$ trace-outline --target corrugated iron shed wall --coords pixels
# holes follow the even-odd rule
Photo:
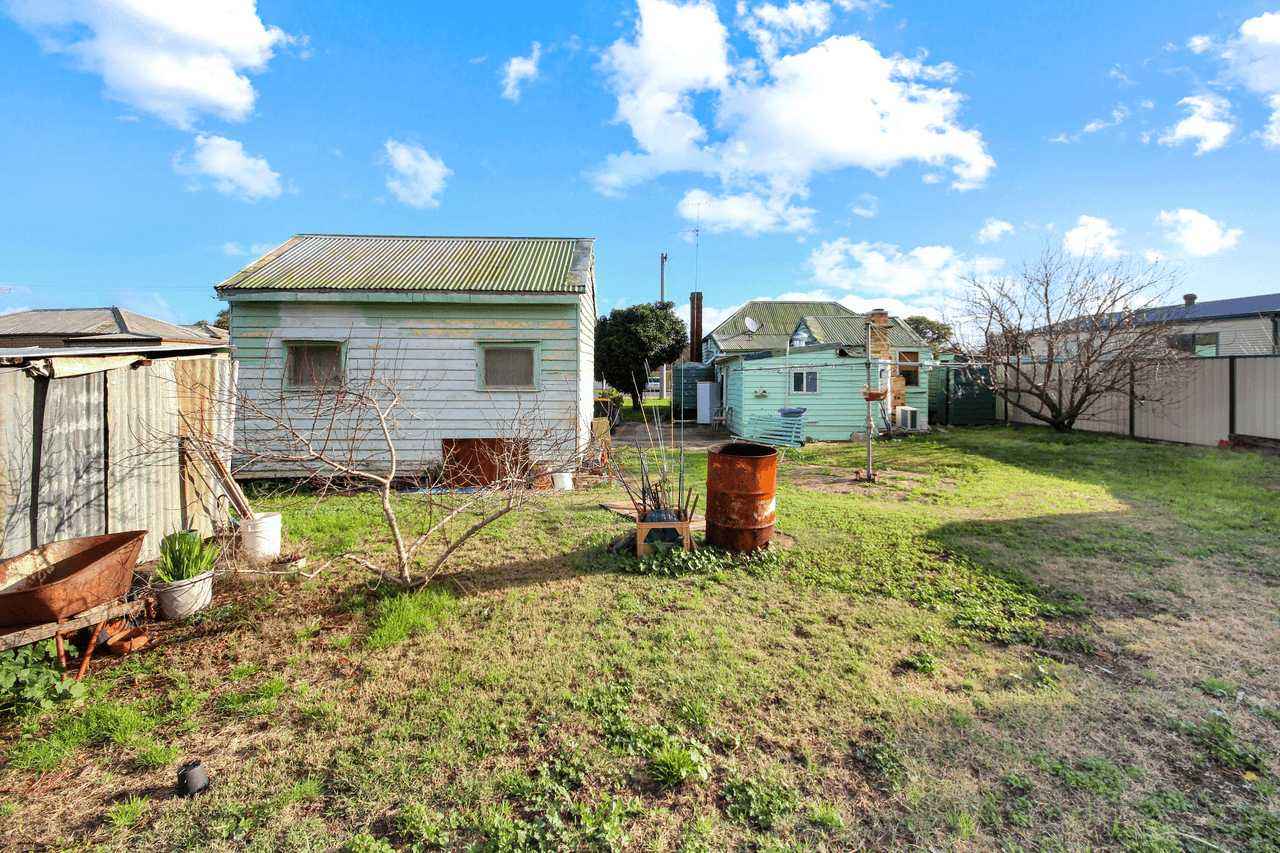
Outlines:
[[[158,556],[160,539],[184,526],[180,487],[179,453],[177,440],[179,419],[175,403],[179,396],[175,381],[175,361],[166,359],[144,367],[113,370],[106,373],[107,401],[107,425],[110,463],[107,475],[109,507],[106,532],[120,532],[145,528],[149,531],[142,548],[140,559],[145,560]]]
[[[33,383],[21,370],[6,369],[0,376],[0,532],[5,546],[2,552],[6,555],[33,547],[32,539],[31,488],[33,397]]]
[[[198,521],[198,528],[211,529],[211,517],[226,520],[215,504],[199,518],[184,514],[178,451],[178,399],[174,360],[157,360],[150,365],[55,379],[33,378],[20,371],[0,373],[0,519],[3,523],[0,556],[8,557],[52,540],[141,528],[150,531],[140,559],[157,557],[159,537]],[[228,358],[200,358],[205,363],[190,370],[212,373],[225,401],[234,387],[234,365]],[[205,415],[225,441],[230,438],[234,413],[216,405]],[[31,531],[32,468],[38,466],[34,542]]]
[[[37,535],[41,543],[102,533],[105,529],[107,505],[106,483],[105,398],[104,373],[54,379],[36,378],[38,395],[40,383],[47,383],[47,394],[43,411],[43,436],[38,483],[38,510]]]

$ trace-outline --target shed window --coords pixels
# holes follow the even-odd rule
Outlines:
[[[511,344],[480,344],[480,378],[481,388],[487,390],[536,390],[538,386],[538,345],[531,343]]]
[[[818,389],[818,371],[796,370],[792,371],[791,390],[792,393],[817,393]]]
[[[289,387],[303,389],[321,389],[341,387],[344,381],[343,344],[338,342],[292,342],[286,344],[286,379]]]
[[[1218,355],[1218,333],[1204,333],[1200,334],[1182,334],[1174,335],[1169,338],[1169,344],[1173,349],[1203,357],[1212,357]]]
[[[905,386],[910,387],[918,387],[920,383],[919,364],[919,352],[898,352],[899,374],[903,377]]]

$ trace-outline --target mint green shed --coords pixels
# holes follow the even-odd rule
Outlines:
[[[869,371],[864,345],[866,322],[863,318],[803,317],[797,328],[804,339],[821,341],[816,344],[723,357],[716,360],[724,378],[726,418],[730,431],[741,436],[751,415],[777,416],[783,407],[804,407],[805,433],[812,440],[835,441],[848,440],[865,429],[867,406],[862,390],[891,389],[891,398],[871,405],[874,430],[881,431],[893,420],[897,405],[918,409],[918,428],[927,428],[930,366],[934,353],[904,325],[893,319],[876,330]],[[855,342],[822,342],[823,338],[848,338]]]
[[[574,238],[418,237],[303,234],[294,237],[218,285],[218,295],[230,303],[230,336],[238,369],[242,405],[237,424],[241,446],[251,446],[282,419],[292,424],[301,438],[361,457],[369,468],[385,468],[391,457],[376,420],[368,411],[327,411],[326,390],[392,385],[403,404],[394,438],[399,472],[412,472],[441,460],[443,439],[502,437],[518,427],[555,450],[548,457],[583,453],[591,439],[594,352],[595,294],[593,240]],[[246,475],[290,476],[306,472],[305,466],[249,459]]]

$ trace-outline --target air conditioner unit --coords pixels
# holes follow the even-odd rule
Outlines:
[[[919,410],[915,407],[899,406],[895,408],[895,420],[896,424],[900,429],[911,430],[917,430],[920,428],[919,419]]]

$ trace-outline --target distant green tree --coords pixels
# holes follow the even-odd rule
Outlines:
[[[920,337],[933,348],[941,348],[951,343],[954,331],[952,325],[944,322],[933,320],[924,316],[912,316],[905,320],[906,324]]]
[[[218,312],[218,313],[213,324],[214,327],[225,330],[229,330],[230,308],[228,307]]]
[[[641,394],[646,385],[650,371],[679,359],[688,339],[686,324],[674,314],[674,302],[655,302],[639,304],[611,311],[609,315],[598,318],[595,333],[595,377],[632,398],[633,404],[638,408],[641,403]]]

